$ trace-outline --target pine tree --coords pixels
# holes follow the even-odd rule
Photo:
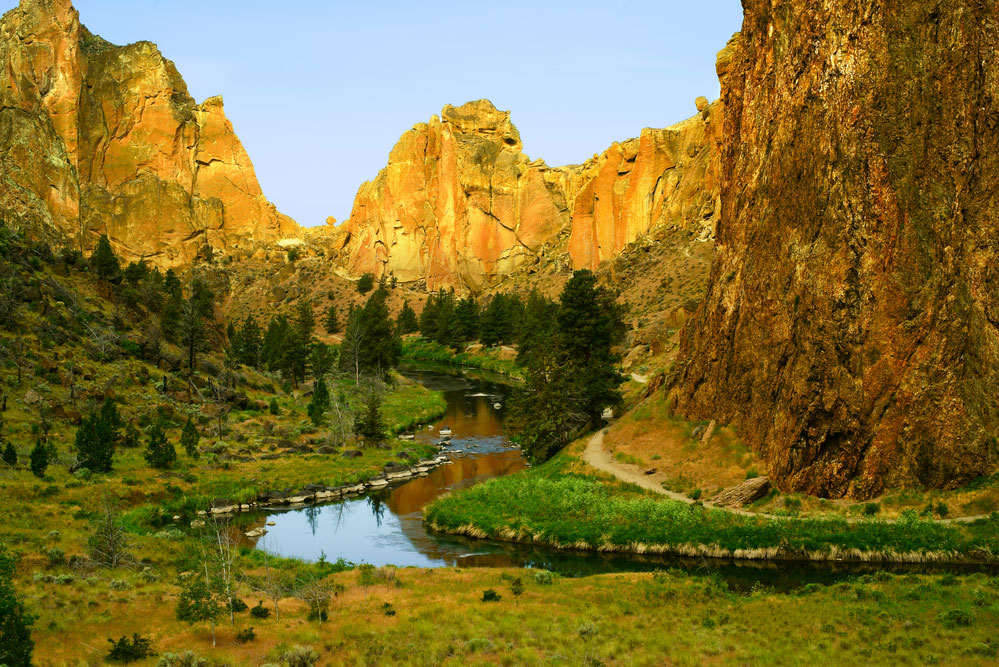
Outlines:
[[[355,426],[356,435],[369,442],[378,442],[384,438],[386,429],[382,420],[381,409],[381,397],[377,392],[373,391],[368,394],[365,405],[365,411]]]
[[[432,292],[428,297],[425,303],[419,319],[419,328],[421,335],[425,338],[433,340],[436,335],[438,324],[438,304],[435,296]]]
[[[90,259],[90,263],[98,277],[107,281],[111,281],[121,276],[121,270],[119,261],[112,248],[107,235],[101,235],[95,250]]]
[[[309,364],[311,367],[313,376],[317,378],[323,377],[332,371],[338,360],[338,351],[336,347],[317,342],[312,344],[309,354]]]
[[[2,458],[5,464],[9,466],[15,466],[17,463],[17,453],[11,442],[7,442],[3,450],[3,454]]]
[[[364,273],[358,281],[357,284],[357,289],[360,294],[365,294],[371,291],[374,287],[374,275],[371,273]]]
[[[213,317],[214,309],[214,295],[204,280],[196,276],[191,281],[189,298],[182,301],[180,312],[180,342],[187,350],[189,370],[193,372],[195,368],[197,353],[204,348],[207,338],[206,322]]]
[[[492,347],[500,344],[504,336],[504,320],[506,316],[505,299],[502,294],[496,294],[490,300],[483,312],[481,317],[479,341],[487,347]]]
[[[317,378],[311,400],[307,408],[307,412],[314,425],[318,426],[322,423],[325,412],[330,408],[330,393],[324,380],[321,376]]]
[[[335,334],[340,332],[340,324],[335,306],[330,305],[327,310],[325,321],[325,329],[328,334]]]
[[[81,465],[95,472],[110,472],[113,467],[113,459],[116,445],[120,437],[121,420],[116,408],[110,399],[106,399],[101,409],[92,413],[83,419],[76,432],[75,439],[75,445]]]
[[[396,332],[400,335],[412,333],[418,330],[419,326],[415,312],[410,306],[405,300],[396,321]]]
[[[36,619],[26,609],[13,586],[13,582],[18,556],[9,552],[4,544],[0,542],[0,665],[6,665],[10,667],[31,667],[34,644],[31,635],[31,627]]]
[[[455,309],[455,330],[453,344],[460,345],[477,339],[479,335],[479,308],[478,304],[473,296],[470,295],[459,301]]]
[[[144,260],[130,263],[125,269],[123,273],[124,278],[132,287],[137,287],[149,274],[149,270],[148,266]]]
[[[237,336],[239,343],[236,352],[236,357],[240,362],[250,367],[259,368],[261,364],[261,345],[262,345],[260,328],[254,317],[250,315],[246,319],[240,328]]]
[[[198,449],[198,445],[200,441],[200,435],[191,418],[189,418],[186,423],[182,431],[180,439],[181,444],[188,456],[193,459],[198,459],[200,455]]]
[[[576,271],[561,293],[557,319],[558,342],[566,351],[575,372],[582,382],[584,407],[594,426],[598,424],[604,408],[620,405],[622,397],[618,388],[624,379],[616,368],[621,358],[612,352],[612,347],[624,337],[625,328],[620,309],[611,293],[603,287],[598,287],[595,275],[590,270]]]
[[[29,463],[31,471],[37,478],[43,478],[49,463],[49,452],[47,447],[39,439],[30,452]]]
[[[518,353],[516,361],[520,366],[525,366],[529,363],[529,359],[534,350],[549,345],[555,336],[555,325],[559,305],[536,291],[532,291],[524,308],[524,313],[521,321],[520,334],[518,341]]]
[[[154,423],[147,431],[148,442],[144,456],[147,462],[151,467],[159,469],[169,469],[176,460],[177,457],[174,445],[170,442],[167,439],[162,426],[158,423]]]
[[[382,284],[371,296],[361,312],[362,320],[367,341],[362,349],[360,364],[364,372],[381,376],[387,376],[391,369],[397,366],[401,353],[401,342],[390,319],[387,303],[388,289]]]

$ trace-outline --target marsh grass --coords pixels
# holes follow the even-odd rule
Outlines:
[[[996,561],[995,538],[999,517],[964,526],[931,521],[911,513],[894,522],[871,519],[853,522],[840,518],[758,518],[692,505],[607,483],[583,474],[565,472],[572,462],[569,454],[562,453],[550,462],[522,473],[489,481],[439,498],[424,511],[427,522],[438,531],[481,537],[541,543],[564,548],[675,553],[760,558],[928,560]]]

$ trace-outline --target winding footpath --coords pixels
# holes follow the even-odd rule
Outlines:
[[[665,489],[636,466],[614,462],[612,455],[602,446],[606,429],[601,429],[590,438],[583,453],[583,460],[593,467],[626,482],[654,492],[683,503],[692,504],[697,502],[686,495]],[[804,518],[749,511],[742,509],[716,505],[710,502],[701,501],[703,505],[712,509],[750,517],[773,519],[783,519]],[[987,519],[989,515],[982,514],[977,515],[940,519],[934,519],[940,523],[969,523],[979,519]],[[849,524],[865,520],[859,517],[843,517]],[[887,522],[893,522],[897,519],[883,519]]]

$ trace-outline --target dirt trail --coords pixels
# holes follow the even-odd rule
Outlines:
[[[610,474],[625,482],[629,482],[672,499],[692,505],[694,500],[683,494],[664,489],[660,483],[647,474],[638,466],[615,462],[611,454],[603,447],[605,429],[601,429],[590,438],[583,453],[583,458],[585,462],[597,469]],[[748,511],[743,509],[715,505],[709,502],[702,501],[705,507],[747,516],[772,519],[788,519],[793,517]],[[935,520],[941,523],[963,523],[988,518],[988,515],[974,515]],[[863,520],[857,517],[843,517],[847,522],[852,523]],[[895,522],[891,518],[884,521]]]

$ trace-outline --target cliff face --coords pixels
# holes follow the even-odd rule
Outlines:
[[[87,32],[69,0],[21,0],[20,6],[0,18],[0,212],[17,225],[51,240],[76,241],[89,248],[98,234],[105,233],[127,260],[143,256],[165,267],[189,261],[205,243],[222,250],[293,233],[298,227],[264,198],[249,159],[224,114],[220,97],[196,105],[175,67],[148,41],[117,47]]]
[[[999,425],[999,209],[993,192],[999,180],[999,11],[996,4],[968,0],[877,3],[865,0],[785,1],[745,0],[745,20],[722,79],[726,121],[722,171],[722,212],[708,294],[683,338],[680,369],[673,390],[681,413],[736,421],[746,439],[764,453],[781,487],[826,496],[870,497],[889,485],[952,486],[996,469]]]
[[[457,107],[447,106],[438,117],[405,133],[392,151],[386,168],[359,189],[350,218],[333,237],[351,273],[392,274],[404,282],[425,279],[428,287],[451,286],[480,290],[523,264],[535,261],[543,245],[566,240],[572,267],[596,267],[653,226],[666,225],[695,229],[706,239],[712,235],[717,208],[716,145],[721,126],[719,106],[706,107],[695,117],[665,130],[644,130],[639,138],[619,143],[582,165],[550,168],[541,160],[531,161],[522,151],[520,137],[507,112],[497,111],[490,102],[482,100]]]

